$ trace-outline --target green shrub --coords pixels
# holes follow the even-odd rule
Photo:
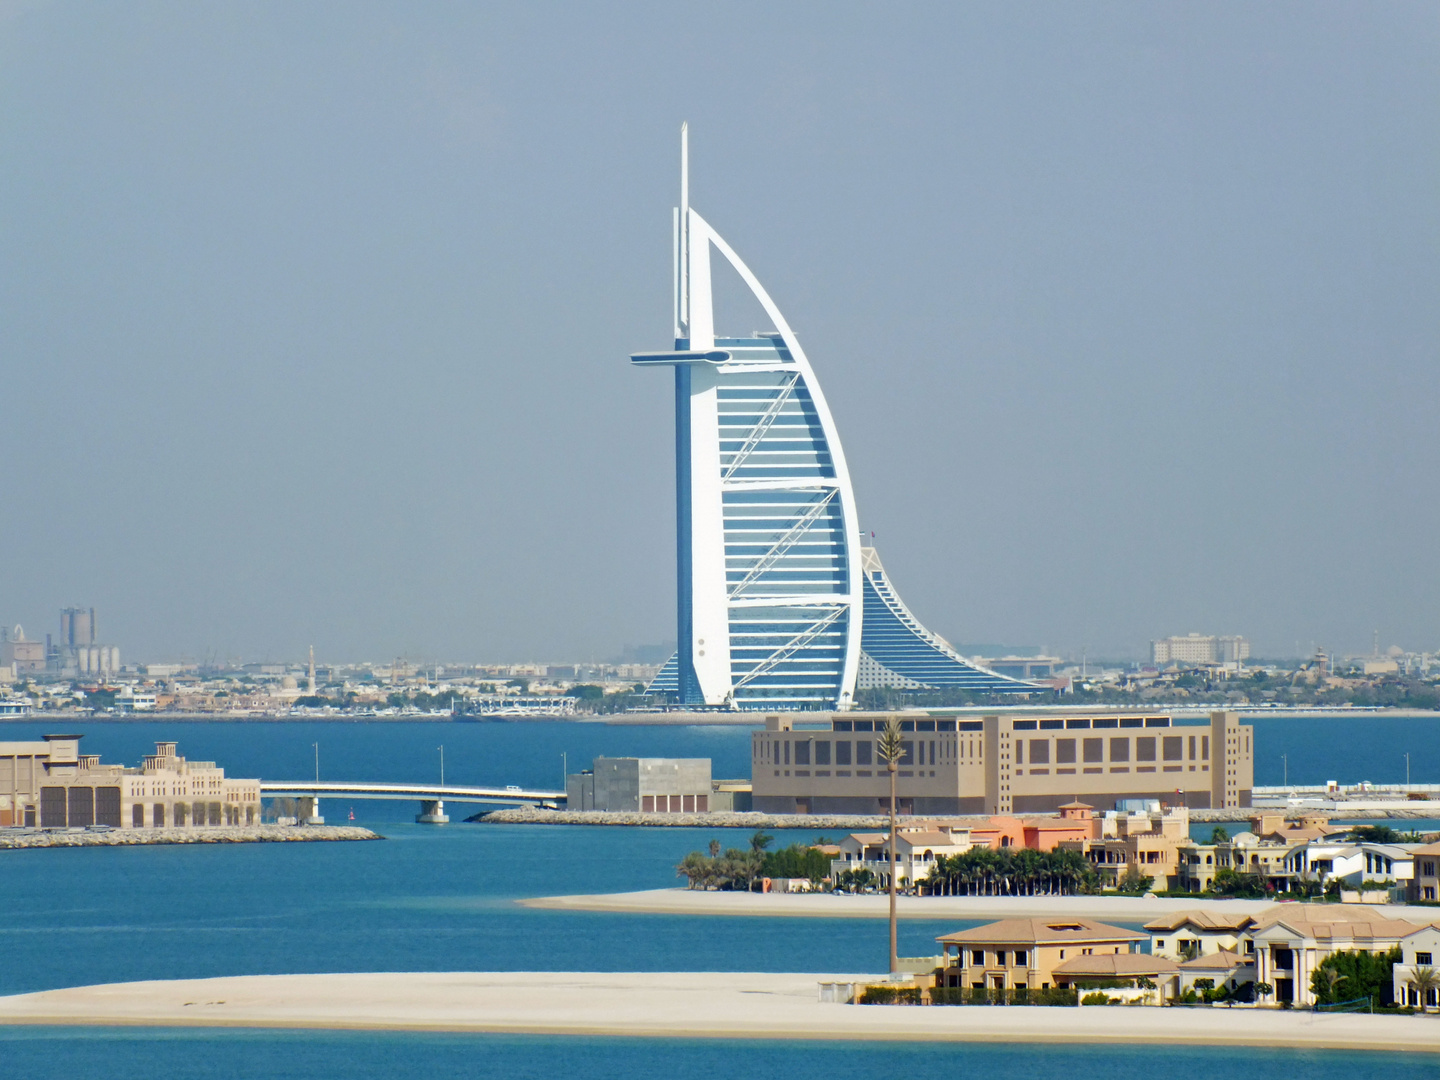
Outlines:
[[[937,987],[930,992],[931,1003],[935,1005],[987,1005],[1076,1006],[1078,996],[1076,990],[1055,988],[1039,989],[1020,987],[1003,990],[988,988]]]
[[[1081,1000],[1080,1005],[1108,1005],[1111,1000],[1107,994],[1097,991],[1085,995]]]
[[[872,985],[865,988],[859,999],[859,1004],[889,1004],[920,1005],[921,993],[918,987]]]

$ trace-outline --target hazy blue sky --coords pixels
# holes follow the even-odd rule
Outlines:
[[[1440,648],[1440,24],[1435,4],[437,4],[0,3],[0,620],[55,632],[62,604],[90,604],[125,660],[218,656],[366,659],[600,658],[673,636],[673,389],[666,373],[630,370],[628,352],[666,347],[678,123],[691,121],[694,204],[754,268],[805,342],[841,429],[861,512],[899,589],[920,617],[951,638],[1138,655],[1152,637],[1189,631],[1247,634],[1268,655],[1312,646]]]

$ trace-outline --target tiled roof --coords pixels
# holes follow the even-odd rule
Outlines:
[[[1254,964],[1253,958],[1224,950],[1214,953],[1204,954],[1180,963],[1179,968],[1186,971],[1212,970],[1221,971],[1229,971],[1235,968]]]
[[[1305,903],[1277,905],[1257,915],[1251,930],[1257,932],[1276,925],[1282,925],[1300,935],[1326,941],[1369,939],[1399,939],[1414,931],[1418,924],[1404,920],[1387,918],[1373,907],[1354,905],[1332,905]]]
[[[1252,915],[1236,912],[1219,912],[1212,909],[1191,909],[1178,912],[1160,919],[1144,924],[1144,929],[1153,932],[1172,932],[1187,924],[1201,930],[1220,931],[1236,931],[1246,928],[1252,921]]]
[[[1281,921],[1288,925],[1371,922],[1384,922],[1384,918],[1374,907],[1357,905],[1342,905],[1307,903],[1285,903],[1268,908],[1254,916],[1254,928],[1259,929]]]
[[[940,846],[949,847],[958,846],[969,841],[958,840],[950,834],[939,832],[924,832],[920,833],[900,833],[899,842],[915,847],[935,847]]]
[[[1127,978],[1171,974],[1179,970],[1179,965],[1166,958],[1152,955],[1120,953],[1116,954],[1094,954],[1077,956],[1062,962],[1053,969],[1054,975],[1112,977]]]
[[[1092,920],[1063,918],[1038,919],[1008,919],[939,937],[935,939],[941,943],[972,944],[1048,944],[1118,942],[1144,941],[1147,935]]]

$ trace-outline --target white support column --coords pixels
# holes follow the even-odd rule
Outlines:
[[[319,797],[317,793],[316,795],[302,796],[297,799],[297,820],[300,825],[325,825],[325,820],[320,812]]]

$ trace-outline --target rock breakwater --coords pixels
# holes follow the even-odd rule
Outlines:
[[[748,812],[665,813],[551,810],[527,806],[480,813],[464,820],[489,824],[533,824],[649,827],[840,830],[888,828],[888,815],[774,814]],[[1421,819],[1440,817],[1440,805],[1411,809],[1358,807],[1351,812],[1344,809],[1319,811],[1334,820]],[[1251,818],[1263,812],[1274,813],[1279,809],[1251,808],[1191,809],[1189,814],[1192,824],[1249,822]],[[938,815],[916,815],[925,820],[938,820],[979,826],[991,820],[987,815]],[[1300,811],[1291,807],[1284,811],[1287,817],[1298,817]],[[1057,815],[1038,814],[1026,817],[1053,817]],[[901,817],[902,823],[917,819]]]
[[[96,830],[86,829],[41,831],[21,830],[0,830],[0,850],[59,847],[126,846],[168,844],[212,844],[274,842],[308,842],[374,840],[384,838],[368,829],[351,826],[297,826],[263,825],[248,827],[156,828]]]

